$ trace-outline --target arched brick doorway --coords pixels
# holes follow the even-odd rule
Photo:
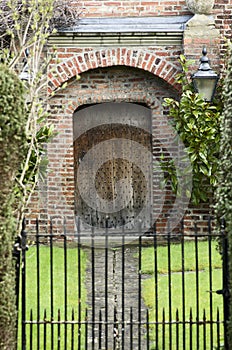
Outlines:
[[[91,225],[98,228],[104,227],[107,218],[109,227],[119,227],[124,225],[129,229],[135,228],[138,223],[138,219],[143,222],[143,227],[149,228],[151,224],[152,200],[152,192],[151,188],[152,178],[152,159],[151,152],[152,148],[151,127],[151,110],[147,107],[139,104],[122,102],[120,103],[113,102],[90,105],[77,110],[74,114],[74,156],[75,190],[75,215],[81,219],[83,227]]]
[[[82,73],[80,80],[70,80],[65,88],[56,93],[50,100],[51,117],[51,121],[55,126],[56,135],[53,140],[48,146],[49,169],[46,188],[41,190],[41,196],[43,195],[41,206],[42,210],[46,211],[46,215],[53,218],[53,225],[59,231],[63,224],[64,216],[66,221],[69,232],[73,232],[77,230],[74,212],[77,214],[75,199],[74,162],[77,158],[73,153],[73,134],[75,139],[83,134],[80,123],[77,120],[74,125],[73,121],[76,117],[77,113],[84,113],[95,104],[96,106],[104,104],[117,103],[122,106],[125,103],[147,110],[149,114],[149,128],[145,128],[153,137],[153,154],[156,160],[159,161],[159,155],[167,153],[165,149],[174,149],[171,146],[174,136],[163,106],[163,99],[166,97],[176,97],[176,91],[171,86],[161,79],[154,75],[141,69],[121,66],[113,66],[113,67],[93,69]],[[170,207],[169,202],[163,206],[159,201],[160,196],[154,192],[155,180],[153,175],[152,192],[154,201],[153,210],[153,224],[161,213],[160,226],[165,227],[166,223],[166,217]],[[91,128],[100,126],[89,123]],[[89,139],[93,140],[94,131]],[[139,125],[144,130],[144,124]],[[126,134],[126,128],[124,125],[124,134]],[[134,126],[139,127],[138,121]],[[99,118],[92,119],[99,121]]]

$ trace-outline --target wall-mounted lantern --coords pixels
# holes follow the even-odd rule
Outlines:
[[[192,79],[195,92],[199,93],[205,100],[206,101],[211,102],[213,99],[219,77],[219,75],[212,70],[210,66],[206,48],[204,47],[202,51],[203,56],[201,57],[200,61],[200,65],[197,72],[196,72],[192,75]]]

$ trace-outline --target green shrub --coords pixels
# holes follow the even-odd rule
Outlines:
[[[230,318],[228,330],[229,342],[230,346],[232,343],[232,300],[231,296],[232,284],[232,44],[230,47],[230,55],[228,55],[228,64],[224,88],[224,97],[225,101],[224,108],[221,121],[221,141],[220,143],[219,178],[217,193],[217,198],[216,209],[219,220],[224,219],[226,224],[226,233],[228,234],[229,250],[229,273],[230,295]]]
[[[16,313],[15,298],[15,272],[12,254],[13,246],[15,238],[15,223],[13,218],[14,198],[13,191],[15,176],[24,155],[26,143],[25,131],[27,118],[24,100],[24,88],[17,76],[4,65],[0,63],[0,151],[0,223],[0,348],[3,350],[13,350],[15,346]]]
[[[222,101],[221,96],[214,100],[214,104],[205,101],[199,94],[194,92],[192,86],[187,79],[188,67],[189,63],[181,54],[180,61],[183,71],[177,78],[177,82],[181,84],[182,88],[182,93],[179,100],[166,97],[164,105],[167,109],[173,126],[184,145],[190,161],[191,167],[188,171],[192,173],[192,188],[191,199],[193,204],[198,204],[201,202],[208,202],[211,197],[217,183],[218,171],[218,160],[220,140],[220,118],[222,110]],[[178,187],[178,179],[176,171],[172,163],[163,162],[162,166],[167,175],[165,180],[169,181],[175,194]]]

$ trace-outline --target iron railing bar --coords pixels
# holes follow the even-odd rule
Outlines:
[[[22,267],[22,295],[21,299],[22,305],[22,340],[21,338],[22,344],[22,350],[26,350],[26,248],[27,236],[25,228],[25,219],[23,219],[22,230],[22,263],[21,261]]]
[[[220,317],[219,308],[217,308],[217,348],[220,349]]]
[[[162,316],[162,349],[165,350],[165,328],[166,324],[165,315],[165,310],[163,307]]]
[[[68,305],[67,295],[68,291],[67,290],[67,272],[68,274],[67,267],[67,240],[66,233],[67,235],[66,228],[66,222],[64,219],[64,223],[63,232],[64,232],[63,239],[64,259],[64,305],[64,317],[66,321],[67,319],[67,303]],[[66,350],[67,348],[67,325],[65,325],[64,328],[64,346]]]
[[[133,237],[137,236],[139,239],[140,232],[138,231],[133,231],[129,233],[128,233],[124,231],[124,234],[122,231],[118,232],[112,231],[111,233],[108,228],[108,237],[114,237],[118,235],[120,239],[122,236],[127,237]],[[167,239],[170,235],[170,239],[176,242],[180,242],[183,235],[181,232],[180,233],[170,234],[171,235],[160,233],[158,233],[158,237],[163,239],[163,238]],[[204,241],[208,240],[207,239],[209,235],[213,238],[220,238],[221,236],[220,234],[211,232],[213,233],[207,234],[209,233],[199,233],[197,234],[198,238],[203,240]],[[84,233],[80,232],[80,235],[73,233],[66,233],[66,236],[69,237],[76,239],[77,239],[79,235],[80,237],[89,238],[91,233],[91,232],[92,231]],[[38,236],[39,238],[43,237],[44,238],[54,237],[58,241],[62,238],[63,234],[59,234],[61,235],[50,233],[51,234],[45,233],[39,233]],[[193,237],[193,240],[196,236],[196,235],[192,233],[188,233],[184,234],[184,236],[189,239],[190,242]],[[153,237],[149,234],[148,236],[146,233],[141,236],[145,239],[145,237],[148,241],[152,241]],[[100,232],[99,234],[96,230],[97,237],[101,239],[105,237],[105,231]],[[28,234],[28,237],[34,237],[34,234]]]
[[[46,350],[47,340],[47,336],[46,338],[47,332],[47,323],[44,323],[43,332],[44,333],[43,336],[44,350]],[[44,320],[46,320],[46,308],[44,311]]]
[[[138,270],[138,349],[141,350],[141,313],[141,297],[142,299],[141,291],[142,285],[141,287],[142,267],[142,251],[141,247],[142,239],[140,235],[139,240],[139,253]]]
[[[195,262],[196,280],[196,320],[198,323],[199,319],[199,265],[198,246],[198,234],[197,236],[198,229],[195,221],[194,225],[195,241]],[[199,350],[199,326],[197,322],[196,327],[196,350]]]
[[[74,310],[72,307],[72,311],[71,318],[73,322],[72,324],[71,322],[71,350],[74,350],[74,321],[75,317]],[[75,323],[76,325],[76,322]]]
[[[206,350],[206,337],[207,339],[206,334],[207,334],[206,331],[206,325],[204,322],[203,329],[203,349]],[[203,313],[203,320],[207,319],[206,318],[206,312],[204,308]],[[210,349],[213,350],[212,343],[210,341],[211,346]]]
[[[192,328],[193,324],[192,319],[193,319],[192,314],[192,308],[190,308],[190,314],[189,319],[190,319],[189,334],[189,343],[190,341],[189,346],[189,350],[193,350],[193,346],[192,331],[193,329]]]
[[[36,273],[37,281],[37,320],[40,320],[40,255],[39,238],[38,236],[39,232],[39,223],[37,218],[36,223],[36,263],[37,269]],[[40,350],[40,326],[38,323],[37,328],[37,350]]]
[[[102,313],[100,309],[99,311],[99,336],[98,334],[99,342],[99,349],[102,349]]]
[[[88,317],[88,310],[86,307],[85,314],[85,321],[86,319],[85,328],[85,350],[88,350],[88,321],[87,323]]]
[[[149,326],[150,326],[149,321],[149,311],[150,310],[146,309],[146,342],[147,350],[151,349],[150,348],[150,341]]]
[[[62,324],[58,323],[57,328],[57,350],[60,350],[61,342],[60,335],[61,337],[61,331],[60,327],[61,325]],[[60,319],[60,309],[58,309],[58,322]]]
[[[105,236],[105,346],[106,350],[108,349],[108,310],[108,219],[106,219]]]
[[[121,297],[122,301],[122,319],[121,338],[121,344],[122,350],[124,350],[125,336],[125,327],[124,323],[125,315],[125,238],[123,234],[122,236],[122,275],[122,279],[121,283],[122,287]],[[123,221],[122,232],[123,233],[124,231],[124,223]]]
[[[92,287],[92,326],[92,350],[94,350],[94,340],[95,336],[94,331],[95,313],[95,252],[94,248],[95,250],[94,244],[95,246],[94,235],[94,226],[92,223],[91,228],[91,269]]]
[[[208,320],[204,321],[204,320],[195,321],[191,320],[185,320],[185,324],[188,325],[190,324],[195,325],[203,326],[204,324],[211,325],[209,324],[215,325],[219,324],[217,320],[212,321],[212,322]],[[68,320],[70,321],[60,320],[62,321],[54,320],[53,321],[45,320],[47,321],[41,320],[39,322],[41,324],[54,324],[54,325],[59,323],[62,324],[68,324],[66,325],[73,324],[77,324],[78,326],[79,322],[76,320]],[[93,324],[98,325],[100,321],[95,321],[94,323],[90,321],[81,321],[81,324],[84,325],[89,324]],[[103,325],[110,325],[108,326],[114,325],[114,321],[108,321],[106,322],[102,320],[101,323]],[[34,323],[32,324],[37,324],[38,322],[37,320],[26,320],[25,322],[26,326],[28,324]],[[166,325],[176,325],[176,320],[168,321],[164,320]],[[164,321],[155,322],[149,321],[149,323],[151,326],[156,324],[161,325],[164,323]],[[125,326],[130,325],[131,321],[125,321]],[[133,324],[135,325],[139,325],[138,321],[133,320]],[[141,325],[146,325],[146,321],[141,321]],[[183,321],[179,320],[177,324],[183,324]],[[122,322],[118,321],[117,320],[117,324],[122,325]],[[220,321],[221,324],[224,324],[224,321]]]
[[[222,280],[223,286],[223,297],[224,319],[224,349],[226,350],[230,350],[230,346],[228,336],[228,328],[230,316],[229,308],[228,305],[230,305],[230,301],[229,282],[230,277],[229,274],[229,255],[228,257],[229,250],[229,246],[228,237],[225,228],[225,220],[223,219],[221,223],[221,233],[222,243],[223,255],[222,253],[223,259],[223,282]]]
[[[133,318],[133,310],[131,306],[130,308],[130,350],[133,350],[133,323],[134,325]]]
[[[154,257],[154,272],[155,290],[155,319],[156,323],[155,332],[155,337],[156,347],[158,350],[158,333],[159,335],[158,325],[157,323],[159,318],[158,311],[159,304],[158,303],[158,266],[157,247],[157,236],[156,229],[156,225],[155,223],[153,234],[154,232],[153,239]]]
[[[176,350],[179,350],[179,312],[177,308],[176,311]]]
[[[21,270],[21,236],[19,235],[17,235],[14,246],[13,251],[13,259],[15,266],[15,297],[16,295],[15,303],[17,315],[16,316],[16,333],[15,335],[16,343],[18,342],[18,338],[19,318],[19,305],[20,285],[20,280],[21,274],[20,276]]]
[[[212,237],[209,235],[208,238],[208,247],[209,265],[209,290],[211,290],[213,289],[212,284],[213,286],[212,277]],[[210,311],[210,319],[212,322],[213,318],[213,297],[212,293],[209,293]],[[213,349],[213,327],[211,324],[210,329],[210,339],[211,349]],[[208,230],[209,234],[211,233],[211,217],[209,217],[208,222]]]
[[[169,349],[172,350],[172,326],[171,322],[172,318],[172,280],[171,261],[171,249],[170,230],[170,225],[168,220],[168,222],[168,261],[168,297],[169,299],[168,303],[169,307],[169,323],[170,321],[169,328]]]
[[[182,310],[183,328],[182,340],[183,342],[183,350],[187,349],[186,348],[186,335],[185,318],[186,318],[185,311],[185,271],[185,249],[184,230],[184,222],[182,219],[181,226],[182,237],[181,244],[181,249],[182,267]]]
[[[33,323],[31,323],[30,326],[30,350],[33,350]],[[33,319],[33,313],[31,308],[30,313],[30,319]]]
[[[81,350],[81,318],[82,306],[81,302],[82,298],[81,281],[81,246],[80,235],[78,235],[78,248],[77,252],[78,266],[78,350]]]
[[[112,348],[117,349],[118,349],[119,341],[119,324],[117,318],[117,309],[115,305],[114,307],[114,320],[113,331],[112,333],[114,337],[114,347]]]
[[[53,321],[54,314],[54,310],[53,287],[53,265],[53,239],[51,238],[55,237],[52,235],[53,231],[53,227],[52,220],[51,218],[50,225],[50,233],[51,231],[50,240],[50,294],[50,312],[51,318]],[[54,350],[54,330],[52,322],[51,325],[51,350]]]

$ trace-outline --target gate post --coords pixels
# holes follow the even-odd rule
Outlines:
[[[229,274],[230,270],[229,265],[229,253],[228,255],[229,246],[228,235],[225,229],[225,223],[223,220],[222,224],[221,229],[222,227],[223,245],[222,249],[223,257],[223,291],[222,289],[223,296],[224,318],[224,349],[226,350],[230,350],[229,345],[229,335],[228,328],[230,316],[230,301],[229,280]]]
[[[25,218],[23,221],[21,236],[21,244],[22,254],[21,267],[22,279],[21,298],[22,307],[21,316],[21,322],[22,336],[21,334],[22,339],[21,348],[22,350],[26,350],[26,323],[25,325],[26,317],[26,258],[27,242],[26,231]]]
[[[19,307],[19,303],[20,283],[20,270],[21,250],[21,239],[19,235],[17,235],[13,249],[13,258],[15,266],[15,286],[16,306],[16,310],[17,314],[16,319],[16,348],[17,350],[18,332],[18,325]]]

